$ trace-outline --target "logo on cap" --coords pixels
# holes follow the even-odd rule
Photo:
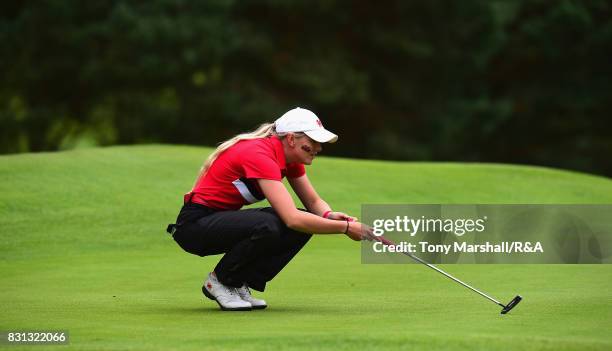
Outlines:
[[[316,122],[318,126],[322,128],[323,127],[322,122],[318,119],[317,118]]]

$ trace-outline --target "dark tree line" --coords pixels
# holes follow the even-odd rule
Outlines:
[[[612,2],[603,0],[461,1],[183,1],[179,0],[113,1],[10,1],[0,5],[0,67],[3,79],[0,84],[1,153],[65,149],[85,144],[100,145],[158,142],[212,145],[262,122],[274,120],[289,108],[302,105],[317,112],[328,128],[339,133],[341,142],[324,150],[333,155],[389,159],[506,162],[546,165],[612,175],[612,120]]]

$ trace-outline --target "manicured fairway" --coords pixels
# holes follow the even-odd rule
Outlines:
[[[271,349],[330,350],[382,349],[397,350],[611,350],[612,342],[612,265],[447,265],[442,268],[506,302],[518,293],[526,298],[510,315],[500,316],[498,307],[420,265],[361,265],[359,244],[340,236],[316,236],[262,295],[270,305],[268,310],[233,313],[220,312],[216,304],[202,297],[199,286],[219,257],[200,258],[186,254],[164,233],[165,225],[174,220],[181,203],[181,194],[190,188],[199,167],[210,149],[178,146],[143,146],[90,149],[71,152],[0,156],[0,283],[1,312],[0,330],[29,329],[70,330],[70,346],[36,347],[42,349],[110,350],[267,350]],[[320,193],[334,208],[358,215],[361,203],[612,203],[612,180],[604,178],[543,168],[474,164],[398,163],[321,158],[307,172]]]

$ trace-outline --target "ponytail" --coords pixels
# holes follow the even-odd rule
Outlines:
[[[248,140],[266,137],[273,135],[276,135],[274,126],[275,127],[274,123],[265,123],[261,125],[255,130],[251,132],[249,132],[237,135],[230,139],[220,144],[217,148],[206,160],[201,168],[200,173],[196,181],[196,185],[199,179],[205,174],[212,164],[218,157],[222,153],[240,141],[244,140]]]

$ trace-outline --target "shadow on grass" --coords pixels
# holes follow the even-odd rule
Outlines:
[[[147,312],[153,314],[176,315],[214,314],[219,315],[227,314],[228,315],[258,315],[299,314],[309,315],[313,314],[322,315],[336,315],[339,313],[345,313],[350,309],[341,307],[325,306],[272,306],[262,310],[240,311],[223,311],[215,304],[207,304],[199,307],[195,306],[168,306],[152,308]]]

